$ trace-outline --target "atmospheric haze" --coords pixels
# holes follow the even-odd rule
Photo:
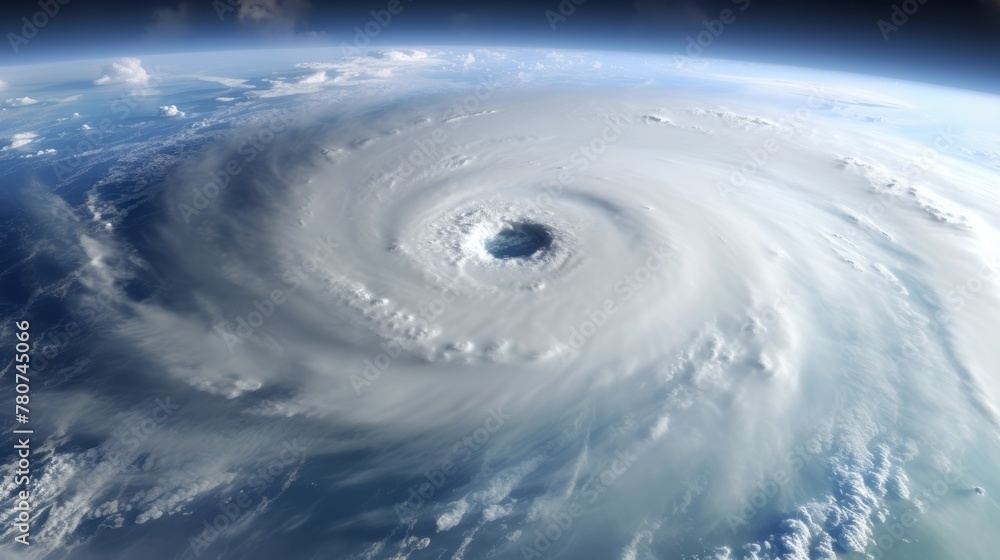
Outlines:
[[[39,453],[36,545],[26,557],[100,558],[128,530],[150,558],[273,557],[296,541],[299,558],[682,558],[686,559],[987,558],[997,549],[998,386],[1000,281],[1000,116],[995,95],[852,75],[688,57],[514,49],[421,48],[343,56],[336,50],[275,51],[252,61],[247,54],[75,64],[112,98],[137,91],[137,109],[103,140],[109,160],[85,168],[137,187],[112,191],[105,180],[77,193],[38,187],[23,196],[26,209],[47,220],[20,266],[35,267],[39,290],[70,310],[93,309],[86,339],[60,355],[62,373],[103,372],[44,393],[51,435]],[[5,166],[40,165],[59,130],[31,128],[32,109],[81,115],[96,126],[100,100],[82,108],[47,103],[7,110]],[[121,433],[154,418],[138,439]],[[71,267],[41,269],[56,254]],[[158,179],[127,183],[140,172]]]

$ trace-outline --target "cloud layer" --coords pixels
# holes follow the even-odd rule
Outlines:
[[[946,105],[970,111],[962,124],[918,120],[941,111],[938,91],[877,87],[862,76],[836,88],[796,70],[712,63],[691,74],[665,59],[587,53],[393,50],[288,64],[242,102],[206,115],[220,89],[197,81],[208,97],[180,105],[211,123],[240,123],[223,141],[210,143],[184,122],[149,116],[144,129],[185,128],[139,155],[132,136],[121,153],[143,160],[192,153],[138,203],[126,173],[87,191],[78,207],[41,187],[25,191],[22,210],[47,229],[13,247],[37,299],[33,312],[56,307],[57,322],[40,336],[38,369],[68,383],[43,394],[52,435],[39,452],[37,557],[68,551],[82,556],[116,548],[123,534],[152,559],[231,554],[255,558],[319,554],[347,558],[544,558],[825,559],[874,552],[891,538],[893,555],[921,558],[906,541],[939,542],[955,557],[975,557],[976,546],[997,544],[990,530],[997,511],[974,488],[993,491],[998,381],[988,372],[1000,357],[991,342],[1000,306],[995,161],[976,106],[996,100],[950,91]],[[140,61],[128,58],[104,70],[105,83],[150,84]],[[177,106],[157,98],[162,117],[183,116]],[[900,534],[893,523],[907,515],[922,520]],[[955,538],[954,526],[969,527],[980,539]],[[244,78],[199,78],[241,88]],[[34,141],[35,133],[19,133],[9,147]]]

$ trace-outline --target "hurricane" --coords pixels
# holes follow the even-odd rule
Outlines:
[[[24,309],[69,313],[83,334],[53,326],[43,400],[49,436],[35,458],[37,543],[25,558],[97,558],[125,533],[145,544],[143,558],[277,557],[294,545],[300,558],[677,558],[688,559],[985,558],[1000,545],[995,532],[998,442],[996,321],[1000,314],[1000,204],[996,96],[936,86],[780,66],[622,53],[441,47],[338,56],[315,49],[281,58],[278,79],[241,74],[214,112],[176,98],[159,119],[178,127],[170,143],[145,148],[114,138],[117,154],[89,168],[125,181],[130,167],[157,165],[157,181],[111,192],[100,183],[77,191],[28,186],[17,195],[30,215],[49,224],[23,242],[18,265],[39,288]],[[161,94],[195,79],[187,68],[158,74]]]

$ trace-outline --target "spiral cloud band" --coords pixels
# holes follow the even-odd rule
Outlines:
[[[787,559],[975,557],[1000,545],[990,524],[998,512],[988,493],[998,457],[997,319],[1000,315],[1000,167],[995,150],[997,119],[986,96],[844,75],[669,58],[639,61],[624,55],[513,51],[485,70],[448,51],[396,51],[297,66],[305,75],[247,95],[255,103],[318,91],[302,110],[267,104],[235,133],[173,169],[149,204],[158,210],[132,239],[110,229],[81,236],[78,249],[106,268],[81,267],[90,284],[81,301],[110,290],[105,336],[87,347],[92,355],[125,355],[185,408],[150,426],[148,439],[126,453],[106,444],[87,452],[58,447],[49,476],[107,511],[80,515],[50,506],[64,517],[57,540],[98,519],[146,527],[174,522],[192,508],[183,557],[192,558],[246,541],[273,553],[294,528],[309,528],[331,558],[590,558]],[[171,285],[137,294],[120,286],[152,271]],[[340,78],[373,85],[368,99],[325,88]],[[106,475],[85,484],[79,470],[114,461]],[[251,519],[270,523],[266,539],[243,529]],[[112,495],[154,485],[158,487],[129,503]],[[956,539],[955,526],[977,538]]]

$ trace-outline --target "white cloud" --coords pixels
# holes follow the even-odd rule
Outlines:
[[[6,88],[7,84],[2,80],[0,80],[0,90],[2,90]]]
[[[104,66],[102,70],[102,76],[93,82],[97,85],[103,85],[111,83],[125,83],[144,86],[149,84],[151,77],[147,71],[141,65],[141,60],[137,58],[122,58],[122,59],[109,65]]]
[[[275,97],[298,94],[309,93],[313,93],[321,90],[323,86],[336,80],[330,79],[325,71],[319,71],[303,77],[294,82],[289,82],[279,79],[267,80],[273,85],[270,89],[264,91],[250,92],[246,94],[249,97]]]
[[[257,86],[248,84],[246,79],[229,78],[212,76],[199,76],[198,79],[200,80],[214,82],[233,88],[253,88]]]
[[[26,96],[26,97],[17,98],[9,99],[5,102],[10,106],[26,106],[35,104],[40,102],[39,100],[31,98]]]
[[[254,93],[254,97],[269,97],[299,93],[309,93],[319,90],[314,86],[323,85],[355,85],[373,81],[379,81],[394,77],[399,73],[446,63],[435,56],[441,53],[418,50],[404,50],[394,49],[370,51],[367,55],[347,58],[337,62],[310,62],[296,63],[294,67],[321,70],[335,70],[335,76],[329,76],[323,71],[300,79],[298,83],[290,84],[280,80],[270,80],[274,85],[270,91]]]
[[[21,133],[14,134],[11,138],[11,144],[0,149],[0,151],[6,151],[10,149],[16,149],[32,142],[39,136],[35,133],[29,132]]]
[[[426,51],[416,50],[391,50],[387,51],[379,51],[373,52],[370,56],[377,58],[383,58],[398,61],[412,61],[428,59],[429,55]]]
[[[176,105],[172,105],[168,106],[160,106],[160,115],[166,117],[183,117],[187,114],[184,112],[179,110]]]
[[[40,150],[34,154],[26,154],[23,158],[29,158],[46,155],[52,154],[57,151],[54,149],[50,148],[48,149]]]
[[[305,77],[301,79],[298,83],[306,86],[316,84],[322,84],[327,81],[327,76],[325,71],[321,71]]]
[[[338,67],[338,63],[314,62],[307,62],[303,63],[297,63],[293,66],[297,68],[316,69],[335,69]]]

